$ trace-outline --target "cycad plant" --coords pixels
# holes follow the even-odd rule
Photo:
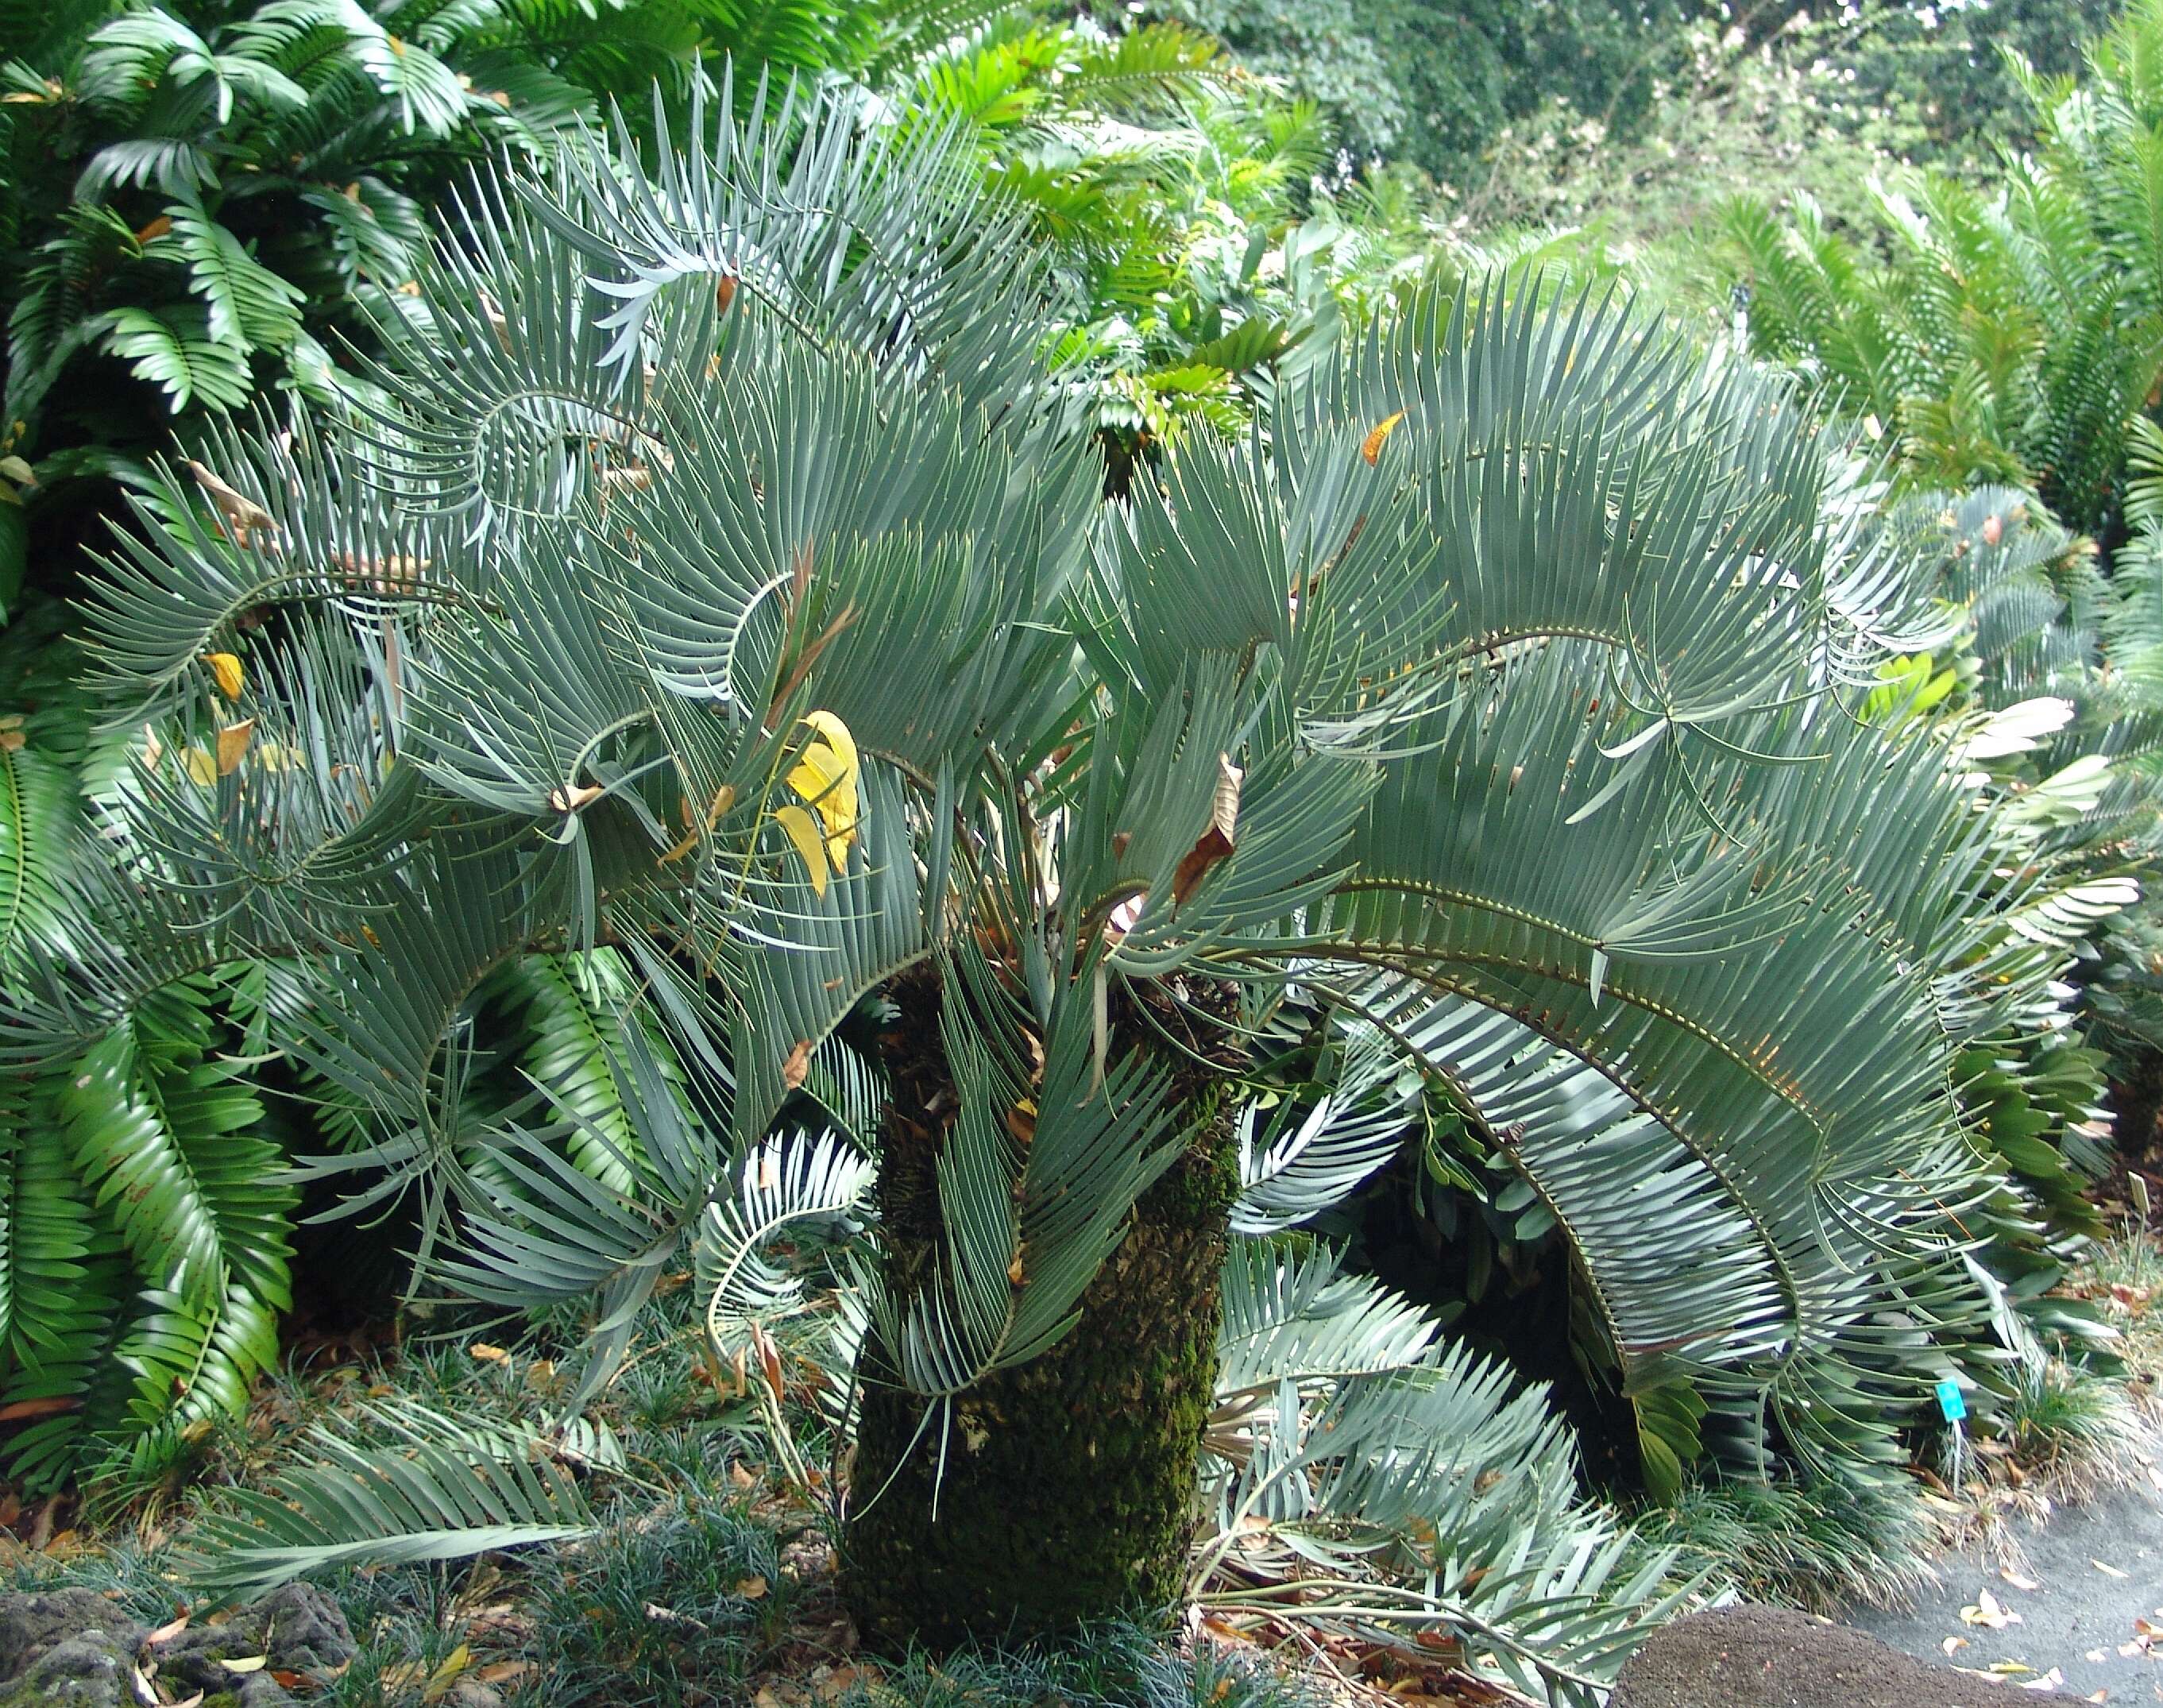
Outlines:
[[[1959,486],[1979,480],[2023,485],[2037,493],[2060,519],[2081,532],[2114,535],[2137,426],[2155,406],[2163,364],[2163,214],[2153,193],[2154,163],[2163,144],[2163,87],[2155,71],[2163,37],[2163,7],[2140,0],[2089,51],[2084,80],[2043,78],[2018,65],[2040,137],[2033,154],[2006,155],[1992,184],[1977,189],[1943,174],[1903,174],[1871,186],[1871,228],[1860,234],[1836,229],[1805,197],[1783,217],[1764,202],[1744,197],[1724,212],[1723,281],[1748,287],[1750,339],[1760,355],[1798,366],[1842,407],[1877,420],[1920,485]]]
[[[1228,1243],[1294,1226],[1380,1165],[1430,1096],[1464,1111],[1575,1245],[1616,1368],[1748,1470],[1782,1455],[1843,1475],[1898,1460],[1897,1427],[1991,1312],[1962,1213],[2010,1188],[1964,1129],[1957,1056],[2050,1008],[2063,935],[2029,914],[2051,867],[2008,862],[1951,731],[1898,744],[1848,714],[1888,647],[1913,652],[1942,625],[1775,385],[1608,305],[1433,296],[1275,394],[1266,437],[1201,438],[1108,506],[1074,376],[1041,364],[1054,281],[1016,218],[983,211],[966,144],[861,132],[845,104],[793,98],[690,127],[683,151],[583,149],[545,174],[510,170],[468,199],[355,401],[285,432],[213,432],[161,478],[112,557],[94,618],[102,687],[148,736],[114,814],[110,867],[53,929],[68,949],[17,992],[17,1053],[68,1061],[215,967],[268,961],[264,1032],[322,1092],[373,1113],[353,1208],[416,1197],[424,1264],[458,1292],[516,1307],[597,1296],[591,1394],[657,1279],[695,1239],[726,1322],[746,1276],[750,1196],[797,1182],[814,1207],[872,1166],[878,1255],[858,1271],[845,1555],[850,1595],[874,1634],[1008,1632],[1175,1596],[1186,1579],[1204,1433],[1229,1470],[1219,1564],[1239,1577],[1245,1529],[1291,1527],[1351,1576],[1385,1555],[1422,1608],[1464,1580],[1440,1509],[1477,1500],[1450,1432],[1496,1414],[1497,1375],[1400,1346],[1397,1396],[1323,1386],[1259,1353],[1227,1420],[1216,1381]],[[605,1048],[624,1115],[477,1098],[476,993],[532,951],[610,956],[674,1045],[675,1076],[637,1018]],[[392,1464],[400,1498],[353,1522],[435,1534],[459,1501]],[[1569,1639],[1595,1557],[1561,1548],[1545,1620]],[[1529,1556],[1482,1585],[1514,1594]]]
[[[174,418],[222,413],[286,390],[322,400],[343,382],[337,352],[401,301],[430,238],[430,205],[455,190],[472,163],[500,150],[544,154],[599,113],[601,97],[659,84],[678,103],[723,51],[815,76],[834,72],[882,81],[951,29],[1002,8],[993,0],[795,0],[755,6],[734,0],[180,0],[157,5],[122,0],[0,3],[0,293],[8,313],[0,474],[0,616],[24,574],[17,491],[38,503],[77,475],[127,477]],[[34,581],[73,566],[59,553]]]

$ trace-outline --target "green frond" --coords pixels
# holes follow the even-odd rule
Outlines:
[[[75,1471],[86,1425],[86,1399],[107,1365],[127,1282],[120,1244],[98,1215],[82,1183],[55,1105],[55,1085],[47,1081],[11,1081],[0,1088],[0,1140],[5,1140],[7,1325],[0,1404],[23,1406],[28,1420],[1,1445],[13,1475],[28,1489],[49,1491],[64,1485]]]
[[[275,1474],[264,1489],[233,1489],[198,1522],[192,1533],[188,1577],[202,1591],[222,1601],[251,1599],[293,1579],[363,1562],[385,1564],[469,1559],[478,1553],[578,1538],[594,1527],[590,1509],[572,1476],[554,1460],[441,1414],[406,1407],[377,1412],[369,1419],[382,1444],[357,1444],[320,1426],[309,1437],[313,1458]]]
[[[8,965],[31,952],[35,943],[51,941],[65,915],[64,883],[77,851],[81,825],[76,783],[67,768],[30,741],[29,732],[18,727],[5,732],[23,738],[0,749],[0,966]]]
[[[161,1062],[151,1052],[168,1040],[146,1045],[140,1034],[154,1019],[140,1014],[75,1064],[60,1098],[60,1112],[83,1178],[113,1217],[137,1265],[160,1287],[184,1296],[216,1296],[230,1283],[243,1286],[275,1311],[291,1303],[285,1263],[292,1191],[276,1178],[280,1160],[275,1147],[256,1135],[264,1114],[259,1098],[230,1063],[205,1060],[200,1041],[188,1040]]]
[[[705,1333],[717,1356],[725,1363],[749,1342],[749,1326],[767,1323],[799,1307],[805,1293],[800,1276],[775,1261],[762,1248],[777,1236],[794,1242],[813,1224],[840,1223],[858,1208],[871,1189],[875,1171],[871,1158],[844,1137],[830,1132],[813,1136],[797,1134],[766,1141],[742,1160],[735,1193],[709,1205],[696,1239],[695,1253],[700,1291],[706,1296]]]

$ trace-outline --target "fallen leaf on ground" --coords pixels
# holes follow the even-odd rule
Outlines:
[[[254,1656],[222,1660],[220,1663],[229,1673],[242,1674],[259,1671],[267,1665],[268,1655]]]
[[[508,1365],[511,1355],[504,1349],[484,1343],[475,1343],[469,1349],[469,1355],[476,1360]]]
[[[734,1593],[744,1600],[757,1600],[765,1596],[768,1590],[767,1581],[763,1575],[752,1575],[738,1581],[734,1587]]]
[[[2100,1560],[2092,1559],[2092,1564],[2097,1570],[2113,1578],[2123,1580],[2127,1579],[2129,1574],[2123,1570]]]
[[[1954,1636],[1945,1638],[1940,1645],[1942,1652],[1949,1658],[1960,1649],[1968,1646],[1968,1640],[1962,1637]]]
[[[2000,1577],[2011,1586],[2021,1591],[2035,1591],[2040,1588],[2040,1583],[2007,1567],[2000,1569]]]
[[[1963,1606],[1961,1611],[1961,1619],[1967,1624],[2001,1630],[2010,1625],[2022,1622],[2021,1615],[2003,1606],[1987,1589],[1979,1592],[1977,1603]]]

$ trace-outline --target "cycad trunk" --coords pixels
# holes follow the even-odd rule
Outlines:
[[[1050,1353],[956,1396],[946,1427],[920,1396],[872,1382],[863,1392],[843,1554],[846,1591],[864,1636],[887,1645],[913,1639],[940,1648],[966,1638],[1034,1636],[1117,1614],[1160,1610],[1178,1598],[1197,1515],[1197,1460],[1213,1391],[1228,1210],[1238,1181],[1233,1140],[1213,1084],[1197,1076],[1181,1103],[1191,1127],[1185,1156],[1141,1201],[1132,1231],[1084,1295],[1079,1323]],[[941,1242],[932,1176],[941,1108],[951,1109],[952,1089],[939,1053],[936,986],[919,981],[900,994],[905,1014],[889,1054],[894,1091],[879,1192],[890,1276],[905,1291],[912,1276],[930,1274]]]

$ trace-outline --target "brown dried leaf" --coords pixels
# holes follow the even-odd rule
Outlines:
[[[199,461],[189,458],[184,465],[208,495],[227,523],[239,530],[259,529],[275,532],[275,520],[267,511],[225,481]],[[244,539],[237,539],[237,542],[245,544]]]
[[[791,1090],[800,1088],[805,1080],[814,1047],[810,1040],[798,1040],[783,1065],[782,1076],[785,1086]]]
[[[1213,867],[1233,851],[1236,840],[1240,790],[1244,773],[1231,762],[1228,755],[1219,754],[1220,773],[1214,796],[1210,825],[1198,841],[1181,860],[1173,878],[1174,905],[1183,904]]]
[[[56,1415],[80,1409],[82,1403],[81,1396],[50,1396],[23,1400],[0,1407],[0,1422],[20,1421]]]

